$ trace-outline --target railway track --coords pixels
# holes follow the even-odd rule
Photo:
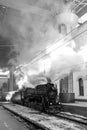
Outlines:
[[[46,128],[41,126],[42,125],[40,125],[36,123],[31,120],[30,120],[27,118],[23,116],[15,111],[14,111],[3,105],[2,105],[4,109],[5,109],[14,115],[18,120],[23,121],[27,124],[27,127],[31,126],[29,125],[34,126],[31,128],[34,128],[36,130],[50,130]],[[30,129],[30,128],[29,127],[29,129]]]
[[[46,112],[43,112],[49,115],[51,115],[57,117],[58,117],[69,120],[79,123],[87,125],[87,117],[85,117],[81,115],[73,114],[68,112],[64,112],[64,109],[62,104],[58,105],[60,106],[55,106],[54,111],[52,106],[52,108],[49,109],[51,110],[46,110]],[[41,110],[40,109],[40,111],[41,111]]]
[[[42,112],[51,116],[60,117],[60,118],[69,120],[79,123],[87,125],[87,117],[81,116],[82,115],[73,114],[68,112],[64,112],[64,109],[62,105],[60,106],[55,106],[54,111],[52,106],[52,108],[50,108],[50,112],[48,109],[46,112]],[[38,108],[33,108],[36,110],[38,110]],[[39,111],[41,112],[41,108]],[[27,108],[28,108],[28,107],[27,106]],[[32,107],[31,106],[31,108],[32,108]]]
[[[73,130],[87,130],[87,118],[85,117],[73,114],[64,112],[56,112],[55,114],[53,113],[43,113],[39,111],[37,111],[33,109],[26,107],[14,104],[10,104],[12,105],[5,105],[4,107],[9,110],[13,113],[16,114],[21,117],[27,121],[28,121],[37,126],[38,126],[39,129],[48,130],[53,130],[56,128],[54,127],[58,127],[55,129],[61,130],[58,128],[63,127],[64,129],[66,128],[70,128],[71,130],[73,126],[74,127]],[[76,128],[78,127],[79,129]],[[47,123],[48,121],[48,125]]]
[[[64,112],[63,106],[62,106],[62,109],[60,109],[60,107],[58,107],[58,108],[56,107],[57,108],[57,111],[55,110],[51,112],[46,112],[46,114],[52,115],[56,117],[58,117],[69,120],[79,123],[87,125],[87,117],[85,117],[81,115],[73,114],[68,112]],[[59,108],[59,109],[58,109]]]
[[[66,112],[59,112],[61,113],[54,114],[54,116],[64,118],[75,122],[87,125],[87,118],[80,115],[73,114]]]

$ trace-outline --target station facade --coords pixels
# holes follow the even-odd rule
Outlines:
[[[87,102],[87,69],[79,71],[78,71],[71,73],[65,77],[60,79],[57,83],[58,87],[58,93],[60,96],[61,101],[66,103],[69,102],[81,101],[85,102],[83,101]]]
[[[87,71],[86,67],[87,68],[86,66],[85,69],[83,70],[80,69],[75,71],[71,73],[66,76],[64,76],[57,81],[58,90],[58,94],[59,94],[62,100],[62,102],[67,102],[82,101],[87,101]],[[79,50],[80,52],[83,46],[86,50],[87,45],[86,46],[87,42],[87,32],[86,30],[87,26],[87,22],[86,22],[82,24],[72,32],[72,37],[74,40],[76,44],[74,49],[78,54]],[[85,63],[86,65],[87,60],[87,56],[86,54],[87,52],[85,51],[84,53],[83,64]]]

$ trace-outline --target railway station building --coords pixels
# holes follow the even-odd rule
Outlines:
[[[57,86],[58,84],[58,92],[60,96],[62,102],[66,102],[64,103],[71,102],[79,101],[82,102],[87,102],[87,69],[86,69],[84,70],[83,70],[71,73],[65,77],[60,79],[60,81],[59,79]]]
[[[79,26],[74,32],[73,34],[72,32],[72,36],[77,44],[76,43],[76,47],[74,48],[75,50],[78,54],[83,53],[84,54],[83,63],[79,64],[79,68],[78,66],[77,69],[71,72],[65,76],[64,75],[62,76],[61,77],[57,82],[58,88],[59,93],[62,100],[62,102],[68,102],[81,101],[85,102],[83,101],[87,102],[87,65],[86,61],[87,57],[86,52],[85,50],[84,53],[82,51],[82,47],[86,48],[86,46],[85,46],[87,42],[87,31],[84,30],[87,28],[87,22],[83,22],[85,23],[81,23],[83,24]],[[81,34],[79,37],[78,34]],[[81,33],[84,32],[83,34]],[[76,64],[78,64],[77,62]],[[75,37],[76,36],[78,37]],[[78,53],[79,52],[81,53]]]

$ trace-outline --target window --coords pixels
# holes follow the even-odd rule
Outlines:
[[[63,24],[59,25],[59,26],[58,30],[59,28],[59,33],[66,35],[67,33],[67,29],[65,24]]]
[[[79,94],[80,96],[84,96],[84,92],[83,79],[81,78],[79,78]]]

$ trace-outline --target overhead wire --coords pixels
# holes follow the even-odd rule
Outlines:
[[[35,59],[37,60],[33,62],[35,62],[41,58],[47,55],[48,54],[44,54],[44,52],[47,50],[46,49],[42,50],[40,53],[39,51],[39,55],[38,53],[30,62],[29,60],[29,65],[31,61],[32,62],[34,60],[36,60],[34,59],[41,55],[44,55],[42,56],[38,59]],[[12,45],[8,44],[10,45],[5,45],[6,46],[14,46],[16,45]],[[68,33],[69,34],[74,30],[77,28],[74,28],[73,30]],[[67,44],[63,44],[63,45],[58,47],[59,48],[63,46],[64,45],[65,45]],[[55,41],[58,42],[64,39],[65,38],[61,39],[59,41]],[[68,41],[66,42],[69,42],[71,40],[73,40],[71,39]],[[66,34],[65,39],[67,36]],[[4,45],[0,45],[3,46],[4,46]],[[83,0],[83,1],[84,1],[85,0]],[[55,42],[55,44],[56,44],[56,43]],[[56,47],[56,49],[57,49],[57,48]]]
[[[43,53],[47,50],[45,49],[40,52],[34,57],[33,58],[31,61],[28,62],[32,62],[33,60],[34,59],[35,61],[35,58],[39,57],[37,56],[41,56],[39,55]],[[81,0],[83,1],[80,1],[78,5],[77,6],[77,7],[82,4],[84,4],[82,3],[86,0]],[[70,30],[69,34],[76,29],[76,27],[71,31]],[[85,7],[86,3],[85,5],[82,6]],[[80,10],[83,9],[82,7]],[[62,39],[58,40],[61,41],[61,40]],[[73,9],[74,9],[74,8],[73,7]],[[79,12],[79,11],[78,10],[78,12]],[[65,37],[66,39],[66,36]],[[72,40],[72,39],[71,38],[71,40]],[[57,42],[58,42],[58,41],[57,40]],[[45,55],[46,55],[46,54],[45,53]],[[41,58],[42,57],[40,57],[40,58]]]
[[[77,13],[79,13],[83,8],[87,6],[87,4],[85,4],[79,9],[78,9]]]
[[[59,44],[57,43],[63,40],[66,40],[67,36],[69,36],[72,32],[76,30],[76,26],[75,28],[72,29],[74,30],[72,30],[66,34],[63,38],[59,39],[58,39],[55,41],[54,42],[53,46],[57,44]],[[29,62],[32,62],[34,60],[36,59],[34,58],[39,58],[37,57],[45,53],[46,50],[47,49],[44,49],[40,51],[37,55],[32,58]],[[49,46],[48,50],[50,48]],[[46,55],[47,54],[45,54],[45,55]],[[29,63],[29,64],[30,64],[31,63]]]
[[[85,0],[77,1],[79,0],[75,1],[77,0],[73,0],[73,2],[72,3],[78,2],[77,3],[76,5],[72,10],[78,9],[77,8],[84,3],[82,2],[85,2]]]
[[[76,27],[74,28],[70,31],[70,32],[66,34],[64,38],[59,39],[54,42],[54,45],[57,44],[55,42],[59,42],[64,39],[66,39],[68,35],[72,33],[74,30],[75,32]],[[42,50],[32,58],[29,62],[30,65],[30,61],[31,63],[34,59],[35,61],[35,57],[36,58],[42,54],[45,53],[46,49]],[[86,0],[84,0],[80,2],[80,4],[84,2]],[[72,40],[72,39],[71,38],[71,40]]]
[[[59,47],[56,48],[51,51],[50,50],[50,54],[52,51],[56,51],[55,50],[64,46],[68,44],[67,43],[68,42],[76,38],[82,34],[87,31],[87,29],[83,31],[78,34],[72,38],[67,41],[66,42],[65,44],[64,42],[64,44],[59,46]],[[36,61],[34,61],[35,64],[36,62],[37,61],[42,58],[48,54],[44,54],[44,52],[47,50],[45,49],[43,50],[37,54],[30,62],[32,62],[32,60],[36,58],[38,57],[37,56],[41,56],[40,58],[38,59],[36,59]],[[73,65],[63,68],[64,69],[68,69],[78,65],[83,65],[85,63],[84,62],[77,64]],[[62,41],[60,40],[66,39],[67,35],[65,37],[58,41],[55,42],[59,42]],[[76,29],[77,28],[73,29],[73,30],[69,32],[69,34],[74,30]],[[84,5],[84,7],[85,7],[85,6]],[[57,43],[55,43],[55,44],[56,44]],[[42,56],[41,55],[44,55]],[[30,63],[29,62],[29,64],[30,64]],[[55,81],[56,81],[56,80],[55,79]]]
[[[34,59],[34,62],[33,60],[30,61],[31,63],[24,65],[26,66],[30,64],[33,64],[35,63],[42,58],[46,56],[50,53],[56,50],[57,49],[58,49],[65,46],[66,45],[71,43],[67,43],[70,42],[72,40],[73,40],[79,36],[87,31],[87,29],[85,29],[85,30],[76,35],[72,38],[67,41],[63,44],[58,47],[55,48],[47,54],[46,53],[42,53],[46,51],[46,49],[43,50],[43,52],[42,50],[40,54],[44,54],[41,56],[42,55],[37,55],[41,57],[35,57],[39,59]],[[67,35],[71,33],[72,32],[69,33],[65,36],[65,38],[62,38],[62,39],[58,41],[59,42],[64,39],[66,39],[66,36],[69,36]],[[33,61],[33,63],[31,62]],[[75,29],[76,29],[76,28],[75,27]],[[57,44],[58,44],[59,43],[57,43]]]
[[[79,67],[80,67],[80,65],[84,65],[86,63],[82,62],[74,65],[68,66],[64,68],[63,69],[63,70],[68,69],[72,69],[70,70],[74,69],[76,66]],[[74,37],[75,39],[78,35],[79,36],[85,32],[87,31],[87,29],[83,31]],[[55,82],[57,80],[56,78]],[[71,38],[71,40],[72,40],[72,39]],[[69,41],[70,41],[70,40],[69,39]],[[56,47],[56,49],[57,49],[57,48]],[[79,65],[79,66],[78,66],[78,65]]]

